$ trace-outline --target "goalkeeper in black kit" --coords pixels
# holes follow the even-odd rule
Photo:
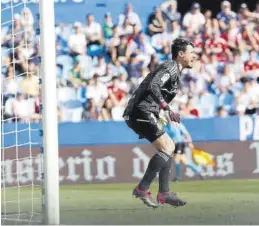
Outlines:
[[[176,207],[185,205],[187,203],[179,198],[176,193],[170,191],[169,186],[169,178],[172,161],[172,156],[175,149],[175,145],[173,141],[170,137],[158,123],[160,110],[163,109],[169,119],[174,122],[178,123],[180,122],[180,118],[179,114],[173,112],[168,105],[174,98],[178,92],[181,75],[182,70],[186,68],[192,68],[196,58],[193,45],[189,40],[178,38],[171,44],[172,59],[165,62],[160,65],[153,71],[149,73],[131,97],[125,110],[123,116],[126,123],[134,132],[138,134],[140,138],[146,138],[158,150],[151,159],[144,175],[142,179],[133,191],[133,195],[137,198],[141,199],[143,203],[150,207],[157,208],[159,203],[164,204],[166,203]],[[159,174],[159,191],[157,195],[157,202],[152,197],[149,188],[156,175]]]

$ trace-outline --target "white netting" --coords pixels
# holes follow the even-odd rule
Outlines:
[[[28,1],[8,0],[10,1],[3,0],[1,6],[1,79],[2,83],[1,90],[1,220],[2,224],[32,223],[41,222],[42,213],[41,174],[42,164],[40,150],[41,139],[39,135],[39,122],[40,118],[39,105],[40,96],[39,73],[39,66],[40,62],[39,53],[39,42],[37,32],[38,24],[38,19],[35,13],[39,5]]]

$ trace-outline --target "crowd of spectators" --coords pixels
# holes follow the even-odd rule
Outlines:
[[[57,84],[59,120],[76,122],[84,120],[122,120],[122,113],[130,96],[149,72],[166,60],[171,59],[170,45],[175,38],[184,37],[192,40],[199,59],[192,70],[184,70],[182,77],[181,88],[176,98],[171,104],[173,109],[180,112],[182,118],[225,117],[229,115],[259,114],[259,1],[253,10],[249,9],[246,3],[241,4],[237,12],[232,11],[230,2],[222,0],[221,11],[213,18],[210,9],[203,9],[199,3],[193,3],[190,10],[182,16],[178,11],[176,0],[169,0],[156,7],[147,17],[147,24],[142,24],[141,20],[131,4],[127,4],[123,13],[114,22],[110,12],[105,13],[102,25],[96,21],[94,14],[87,14],[85,24],[76,21],[73,25],[56,24]],[[15,14],[13,26],[2,27],[1,45],[2,49],[2,111],[7,121],[17,120],[24,121],[37,121],[40,117],[39,111],[40,95],[39,72],[40,58],[38,28],[38,18],[33,17],[30,9],[26,8],[19,14]]]

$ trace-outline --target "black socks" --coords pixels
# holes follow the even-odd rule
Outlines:
[[[160,172],[159,177],[159,188],[161,185],[162,190],[166,190],[168,188],[169,190],[169,172],[171,168],[172,158],[167,154],[163,152],[159,151],[157,151],[157,152],[151,159],[149,163],[146,171],[145,174],[139,184],[139,189],[142,190],[147,190],[154,179],[159,172]],[[163,176],[162,174],[163,171]],[[160,187],[159,190],[160,192]]]
[[[172,164],[172,158],[170,157],[168,161],[166,163],[162,169],[159,173],[159,192],[169,192],[170,188],[169,187],[169,182],[170,172]]]

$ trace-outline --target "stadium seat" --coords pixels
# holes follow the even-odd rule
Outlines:
[[[2,46],[1,49],[1,59],[3,59],[8,56],[11,52],[10,52],[9,48],[5,47]]]
[[[90,72],[91,72],[94,65],[93,63],[93,59],[89,56],[85,55],[86,56],[80,56],[78,57],[80,62],[80,64],[84,71],[84,78],[86,78],[86,79],[90,77]]]
[[[76,122],[80,122],[82,117],[83,109],[83,108],[79,107],[81,108],[67,109],[61,108],[60,111],[63,123],[64,122],[71,122],[75,123]]]
[[[97,45],[91,45],[87,47],[87,55],[94,57],[95,56],[102,55],[104,54],[104,50],[103,46]]]
[[[68,40],[70,36],[73,32],[72,25],[63,25],[60,29],[60,34],[59,34],[62,39],[64,40]]]
[[[58,89],[58,97],[59,107],[61,114],[62,120],[64,121],[77,122],[81,121],[82,114],[83,110],[81,101],[78,99],[77,94],[75,89],[71,87],[62,87]]]
[[[223,106],[228,110],[232,105],[234,98],[232,94],[228,93],[224,94],[226,93],[223,93],[219,95],[219,100],[218,104],[219,106]]]
[[[216,95],[209,93],[205,93],[201,95],[199,101],[200,117],[206,118],[215,116],[215,112],[216,108],[218,105],[218,99]]]
[[[2,37],[6,36],[9,29],[9,27],[7,26],[3,26],[5,27],[1,27],[1,35]]]
[[[62,73],[62,78],[67,79],[69,78],[69,71],[72,67],[73,61],[72,57],[71,57],[67,55],[61,55],[57,57],[56,62],[58,65],[62,65],[63,68]]]

